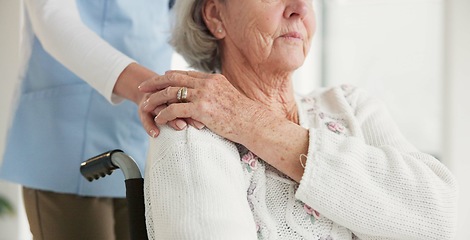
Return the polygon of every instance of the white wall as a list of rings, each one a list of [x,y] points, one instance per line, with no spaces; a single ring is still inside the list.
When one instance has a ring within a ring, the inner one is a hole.
[[[327,0],[325,4],[324,58],[324,78],[327,84],[348,83],[363,87],[385,101],[389,110],[406,137],[421,150],[439,156],[441,152],[441,141],[442,79],[443,63],[442,59],[443,47],[443,0]]]
[[[19,26],[19,0],[1,0],[0,3],[0,90],[0,156],[3,156],[5,135],[7,131],[7,127],[13,90],[16,80],[18,64]],[[0,180],[0,194],[12,202],[15,208],[15,215],[0,217],[0,240],[12,240],[19,239],[24,240],[30,238],[27,222],[24,211],[20,194],[20,189],[18,185],[5,182]]]
[[[0,97],[1,101],[0,102],[1,115],[0,120],[0,140],[3,144],[5,134],[8,117],[7,116],[10,108],[11,100],[13,93],[13,89],[16,79],[18,64],[19,33],[19,4],[17,0],[1,0],[0,5],[0,74],[1,92]],[[0,143],[0,153],[4,152],[4,146]]]
[[[460,200],[459,223],[458,240],[465,240],[470,239],[470,165],[469,157],[470,141],[470,109],[468,105],[470,102],[470,36],[470,0],[446,0],[446,30],[445,37],[446,55],[445,62],[446,70],[444,75],[445,105],[443,117],[444,121],[443,125],[444,145],[444,158],[456,176],[460,184]]]
[[[316,88],[321,86],[323,77],[323,47],[322,49],[324,35],[323,30],[324,25],[323,16],[323,9],[324,5],[323,0],[313,0],[313,4],[315,12],[316,18],[316,29],[315,34],[313,38],[310,51],[304,63],[304,65],[297,70],[294,75],[294,81],[293,79],[294,88],[298,94],[308,94]]]

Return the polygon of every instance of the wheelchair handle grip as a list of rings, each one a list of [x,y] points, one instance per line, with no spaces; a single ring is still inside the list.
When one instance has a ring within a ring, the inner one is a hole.
[[[112,174],[115,169],[121,168],[126,179],[142,178],[140,171],[134,159],[129,156],[119,149],[115,149],[101,154],[91,158],[86,161],[81,163],[80,170],[81,174],[90,182],[101,177]]]

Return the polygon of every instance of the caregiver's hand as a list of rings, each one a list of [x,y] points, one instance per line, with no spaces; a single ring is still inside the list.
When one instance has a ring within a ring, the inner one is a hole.
[[[138,105],[139,105],[139,107],[138,114],[144,128],[148,134],[150,136],[154,138],[158,136],[159,132],[159,130],[154,121],[155,116],[163,109],[167,106],[166,105],[162,105],[155,107],[153,111],[143,111],[141,106],[145,106],[147,101],[151,95],[150,93],[146,93]],[[181,126],[182,128],[186,127],[186,122],[183,120],[178,119],[170,123],[177,126]]]
[[[151,93],[146,93],[137,89],[141,83],[150,79],[156,79],[160,77],[159,75],[143,66],[136,63],[131,63],[124,69],[118,78],[115,85],[112,93],[118,96],[129,100],[140,106],[147,100]],[[158,113],[162,109],[166,107],[166,104],[161,106],[156,106],[153,112],[144,112],[140,110],[138,111],[139,117],[143,125],[147,132],[150,136],[155,137],[158,135],[159,131],[158,127],[155,125],[154,118]],[[186,122],[182,120],[178,119],[169,123],[169,125],[184,127],[186,126]]]

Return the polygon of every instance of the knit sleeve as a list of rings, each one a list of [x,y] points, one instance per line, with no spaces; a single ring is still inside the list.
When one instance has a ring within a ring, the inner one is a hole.
[[[333,124],[326,123],[316,128],[310,129],[309,151],[304,174],[297,192],[296,197],[318,211],[321,215],[330,219],[338,224],[348,228],[361,239],[452,239],[455,233],[457,209],[457,184],[449,170],[435,158],[419,151],[409,144],[401,134],[382,104],[378,101],[369,97],[359,90],[354,90],[346,98],[354,121],[349,122],[350,133]]]
[[[244,177],[239,154],[234,144],[226,140],[206,129],[200,130],[190,127],[182,131],[176,131],[166,126],[161,126],[160,133],[157,139],[152,139],[145,174],[145,193],[147,226],[150,239],[231,239],[235,240],[244,239],[257,239],[256,226],[247,199],[246,190],[244,186]]]

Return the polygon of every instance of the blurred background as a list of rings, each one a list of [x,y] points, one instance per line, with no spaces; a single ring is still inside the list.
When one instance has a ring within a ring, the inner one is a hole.
[[[348,83],[362,87],[383,100],[406,137],[421,150],[434,155],[450,168],[460,183],[460,208],[457,240],[470,239],[470,173],[470,161],[469,157],[470,141],[470,98],[470,86],[470,0],[314,0],[317,16],[318,27],[311,52],[304,65],[295,75],[295,87],[300,94],[305,94],[317,87]],[[4,151],[4,143],[10,120],[15,86],[17,82],[19,37],[20,27],[20,0],[0,0],[0,157]],[[14,212],[0,213],[0,240],[19,240],[30,239],[29,229],[22,205],[20,186],[0,180],[0,205],[2,199],[8,200]],[[173,59],[173,68],[186,69],[186,63],[176,54]]]

